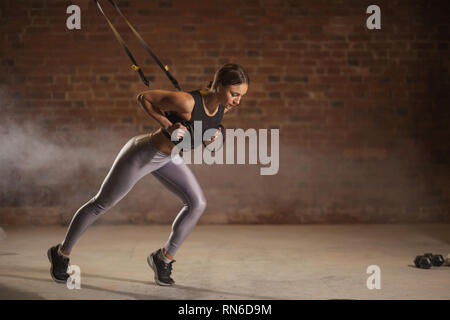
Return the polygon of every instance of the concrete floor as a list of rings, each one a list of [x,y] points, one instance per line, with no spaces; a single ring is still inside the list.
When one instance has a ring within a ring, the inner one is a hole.
[[[65,284],[54,283],[49,274],[49,264],[46,254],[47,248],[61,241],[66,231],[65,227],[3,227],[7,237],[0,237],[0,299],[237,299],[421,299],[450,299],[450,266],[434,267],[428,270],[418,269],[413,266],[413,260],[416,255],[429,252],[447,255],[450,251],[450,225],[434,225],[202,225],[198,225],[184,243],[175,258],[173,277],[176,282],[175,287],[163,287],[155,285],[151,269],[147,266],[146,257],[150,252],[163,245],[170,231],[170,225],[146,226],[106,226],[102,225],[90,227],[77,244],[71,256],[71,264],[80,266],[81,272],[81,290],[69,290]],[[378,265],[381,271],[381,289],[369,290],[365,284],[369,276],[366,272],[368,265]]]

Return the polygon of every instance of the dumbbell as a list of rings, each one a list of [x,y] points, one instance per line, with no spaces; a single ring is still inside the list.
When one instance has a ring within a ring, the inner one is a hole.
[[[415,260],[414,261],[415,266],[418,268],[426,269],[430,269],[432,264],[429,258],[424,256],[416,256]]]
[[[432,266],[440,266],[444,263],[444,259],[442,255],[434,255],[431,253],[427,253],[422,256],[417,256],[414,262],[416,266],[416,267],[421,268],[428,269]]]
[[[426,253],[422,256],[417,256],[414,261],[415,266],[418,268],[428,269],[432,266],[440,266],[444,263],[444,259],[442,255],[434,255],[431,253]]]
[[[438,267],[443,265],[445,261],[442,255],[438,254],[436,255],[430,254],[432,253],[428,253],[423,256],[427,256],[430,259],[433,266],[438,266]]]

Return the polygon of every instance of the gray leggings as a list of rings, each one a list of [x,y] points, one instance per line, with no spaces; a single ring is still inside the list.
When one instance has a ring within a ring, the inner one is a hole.
[[[206,201],[202,190],[197,180],[192,172],[178,154],[173,161],[171,156],[157,150],[150,142],[150,134],[132,137],[120,151],[100,188],[99,192],[76,212],[71,222],[61,248],[64,251],[70,252],[77,240],[90,225],[102,214],[119,202],[141,178],[150,173],[170,190],[180,197],[184,205],[172,224],[172,231],[164,247],[170,255],[174,255],[194,227],[204,211],[206,206]]]

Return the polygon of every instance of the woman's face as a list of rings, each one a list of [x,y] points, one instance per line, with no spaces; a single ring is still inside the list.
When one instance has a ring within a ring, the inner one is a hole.
[[[242,98],[247,92],[248,88],[248,84],[246,83],[239,84],[226,86],[219,85],[219,96],[221,103],[227,110],[231,110],[235,108],[239,105]]]

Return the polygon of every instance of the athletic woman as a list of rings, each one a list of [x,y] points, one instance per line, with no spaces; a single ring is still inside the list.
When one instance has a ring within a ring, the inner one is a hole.
[[[47,253],[51,266],[50,272],[53,279],[58,282],[66,282],[69,277],[67,270],[69,263],[69,256],[76,242],[87,228],[101,215],[118,203],[142,177],[150,173],[182,200],[183,206],[173,222],[171,232],[165,245],[148,256],[146,260],[155,273],[155,282],[160,285],[169,286],[175,283],[171,276],[172,266],[175,254],[198,221],[206,207],[206,201],[202,189],[194,175],[179,155],[171,156],[172,149],[177,145],[169,138],[182,139],[189,127],[193,128],[193,121],[202,121],[202,130],[218,128],[222,120],[223,114],[237,107],[248,89],[249,78],[242,66],[235,64],[226,64],[217,71],[207,89],[188,92],[176,92],[160,90],[150,90],[138,94],[137,99],[150,116],[158,122],[161,128],[151,133],[135,136],[128,141],[118,154],[98,193],[78,210],[73,217],[64,240],[60,243],[50,248]]]

